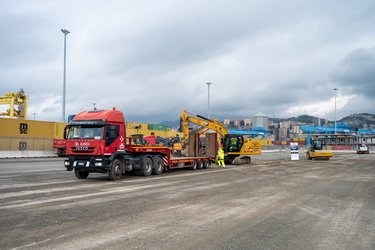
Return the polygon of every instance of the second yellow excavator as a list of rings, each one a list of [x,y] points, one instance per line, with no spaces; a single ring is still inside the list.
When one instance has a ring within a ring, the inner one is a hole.
[[[223,148],[225,155],[224,161],[228,164],[250,164],[251,160],[251,155],[261,155],[261,144],[259,141],[248,138],[244,138],[243,135],[235,134],[230,134],[224,125],[220,123],[217,119],[209,119],[186,110],[181,113],[180,120],[180,129],[184,136],[182,143],[187,142],[189,135],[189,123],[193,123],[199,125],[203,127],[198,133],[206,132],[208,130],[212,130],[219,134],[219,145]]]

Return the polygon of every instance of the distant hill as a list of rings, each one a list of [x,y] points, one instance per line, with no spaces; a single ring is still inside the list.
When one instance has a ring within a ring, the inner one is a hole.
[[[375,124],[375,115],[373,114],[365,113],[361,113],[359,114],[352,114],[341,119],[340,122],[347,123],[351,124],[359,128],[362,128],[365,124],[369,125],[371,124]]]
[[[314,123],[314,120],[318,119],[318,117],[316,117],[308,115],[301,115],[297,117],[283,118],[270,118],[268,119],[273,121],[274,122],[293,121],[295,121],[303,123]]]
[[[342,123],[348,123],[353,125],[354,126],[362,127],[363,124],[375,124],[375,114],[364,113],[360,113],[358,114],[352,114],[343,118],[339,120],[337,120],[337,122]],[[314,116],[306,115],[301,115],[297,117],[283,118],[271,118],[271,117],[268,119],[276,123],[277,123],[285,121],[296,121],[298,122],[310,124],[315,122],[319,118]],[[168,127],[172,128],[176,128],[180,126],[180,120],[175,120],[177,121],[163,121],[158,124],[161,125],[165,125]],[[328,123],[334,123],[334,121],[328,121]]]
[[[337,120],[337,122],[342,123],[347,123],[360,124],[364,123],[371,124],[375,124],[375,114],[363,113],[359,113],[361,114],[352,114],[341,119]],[[308,115],[301,115],[297,117],[283,118],[268,118],[274,122],[291,121],[297,121],[303,123],[313,123],[319,117],[316,117]],[[334,123],[334,120],[328,120],[329,123]]]
[[[159,125],[164,125],[171,128],[175,128],[180,126],[180,120],[175,120],[177,121],[163,121],[158,124]]]

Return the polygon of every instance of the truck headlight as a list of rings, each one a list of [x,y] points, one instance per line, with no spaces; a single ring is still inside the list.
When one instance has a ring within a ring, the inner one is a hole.
[[[64,164],[66,166],[70,166],[70,162],[69,161],[65,161]]]
[[[95,162],[95,166],[97,167],[101,167],[103,165],[102,162]]]

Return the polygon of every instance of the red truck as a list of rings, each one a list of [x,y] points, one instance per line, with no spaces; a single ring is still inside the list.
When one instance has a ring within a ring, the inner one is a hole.
[[[66,140],[64,139],[57,139],[55,138],[53,142],[53,148],[56,148],[57,150],[57,154],[60,158],[61,157],[65,156],[65,150],[66,144],[65,146]]]
[[[102,173],[107,174],[111,180],[119,180],[126,171],[134,171],[135,175],[148,176],[152,174],[160,174],[165,170],[177,168],[190,168],[194,170],[198,168],[208,168],[215,159],[217,147],[215,142],[210,156],[201,156],[197,155],[186,157],[173,157],[173,150],[166,146],[150,145],[141,145],[135,144],[133,138],[126,136],[125,121],[122,111],[114,110],[99,110],[85,111],[80,113],[72,119],[65,129],[64,136],[66,140],[66,157],[64,163],[67,171],[74,171],[77,178],[82,179],[87,178],[90,173]]]

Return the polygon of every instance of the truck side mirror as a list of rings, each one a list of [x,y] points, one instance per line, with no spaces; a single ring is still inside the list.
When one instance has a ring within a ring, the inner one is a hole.
[[[66,126],[64,127],[63,138],[66,139],[67,139],[67,134],[68,126]]]

